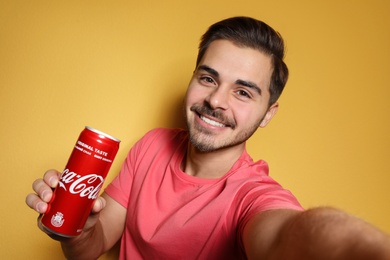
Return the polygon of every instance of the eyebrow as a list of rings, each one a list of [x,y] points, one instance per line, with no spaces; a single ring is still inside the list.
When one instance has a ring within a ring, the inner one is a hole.
[[[200,71],[198,70],[203,70],[211,74],[216,77],[219,77],[219,73],[214,69],[206,65],[200,65],[197,70]]]
[[[262,90],[254,82],[238,79],[237,79],[235,83],[236,84],[249,88],[254,90],[260,95],[262,94]],[[219,72],[214,69],[206,65],[200,65],[197,70],[202,70],[207,72],[216,77],[219,77]]]

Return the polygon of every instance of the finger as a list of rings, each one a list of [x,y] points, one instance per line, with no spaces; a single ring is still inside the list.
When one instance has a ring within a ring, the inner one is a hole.
[[[86,231],[87,231],[96,225],[97,221],[98,221],[101,210],[105,207],[106,203],[105,199],[101,197],[98,197],[94,202],[91,212],[84,226],[83,230]]]
[[[55,188],[58,184],[60,177],[61,173],[56,170],[52,169],[47,171],[46,171],[44,175],[43,179],[51,188]]]
[[[27,195],[25,201],[28,206],[36,211],[41,214],[45,213],[48,205],[37,196],[37,194],[31,193]]]
[[[98,213],[102,210],[103,210],[106,205],[106,201],[103,197],[99,196],[95,201],[92,208],[92,212],[90,213],[94,214]]]
[[[52,197],[53,192],[51,187],[49,185],[45,183],[43,179],[38,179],[34,181],[32,187],[33,189],[40,198],[45,202],[49,202]]]

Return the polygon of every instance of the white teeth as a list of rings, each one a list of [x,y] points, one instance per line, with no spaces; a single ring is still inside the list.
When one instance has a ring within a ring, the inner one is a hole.
[[[225,127],[225,125],[215,121],[211,120],[210,119],[203,116],[200,116],[201,119],[205,122],[211,125],[219,127]]]

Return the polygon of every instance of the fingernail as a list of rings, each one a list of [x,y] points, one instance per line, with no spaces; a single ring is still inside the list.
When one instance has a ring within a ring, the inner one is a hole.
[[[49,195],[51,193],[47,190],[44,190],[42,193],[41,197],[43,201],[44,200],[45,202],[49,202],[51,198]]]
[[[44,213],[46,209],[45,208],[45,203],[41,202],[38,202],[36,205],[36,211],[40,213]]]
[[[103,207],[104,206],[102,200],[101,199],[97,199],[98,204],[99,208],[100,211]]]
[[[49,182],[52,188],[56,187],[58,183],[57,177],[56,179],[53,175],[49,180]]]

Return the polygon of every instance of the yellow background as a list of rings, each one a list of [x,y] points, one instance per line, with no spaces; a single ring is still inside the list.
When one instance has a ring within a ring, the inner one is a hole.
[[[36,228],[36,214],[25,205],[25,196],[32,191],[31,183],[49,168],[63,169],[80,132],[86,124],[108,133],[122,140],[120,151],[109,175],[109,181],[115,176],[130,147],[147,131],[155,127],[182,127],[181,102],[194,67],[199,37],[211,23],[230,16],[245,15],[261,19],[274,27],[284,36],[287,46],[287,61],[292,75],[281,99],[279,112],[268,127],[257,132],[248,144],[248,149],[255,160],[264,159],[270,164],[271,175],[294,193],[305,207],[329,205],[341,208],[372,223],[390,233],[390,178],[389,174],[390,116],[389,88],[390,50],[390,2],[385,0],[359,1],[272,1],[246,0],[150,1],[54,1],[48,0],[26,1],[0,1],[0,140],[1,204],[0,259],[62,259],[59,246]],[[115,258],[115,250],[102,258]]]

